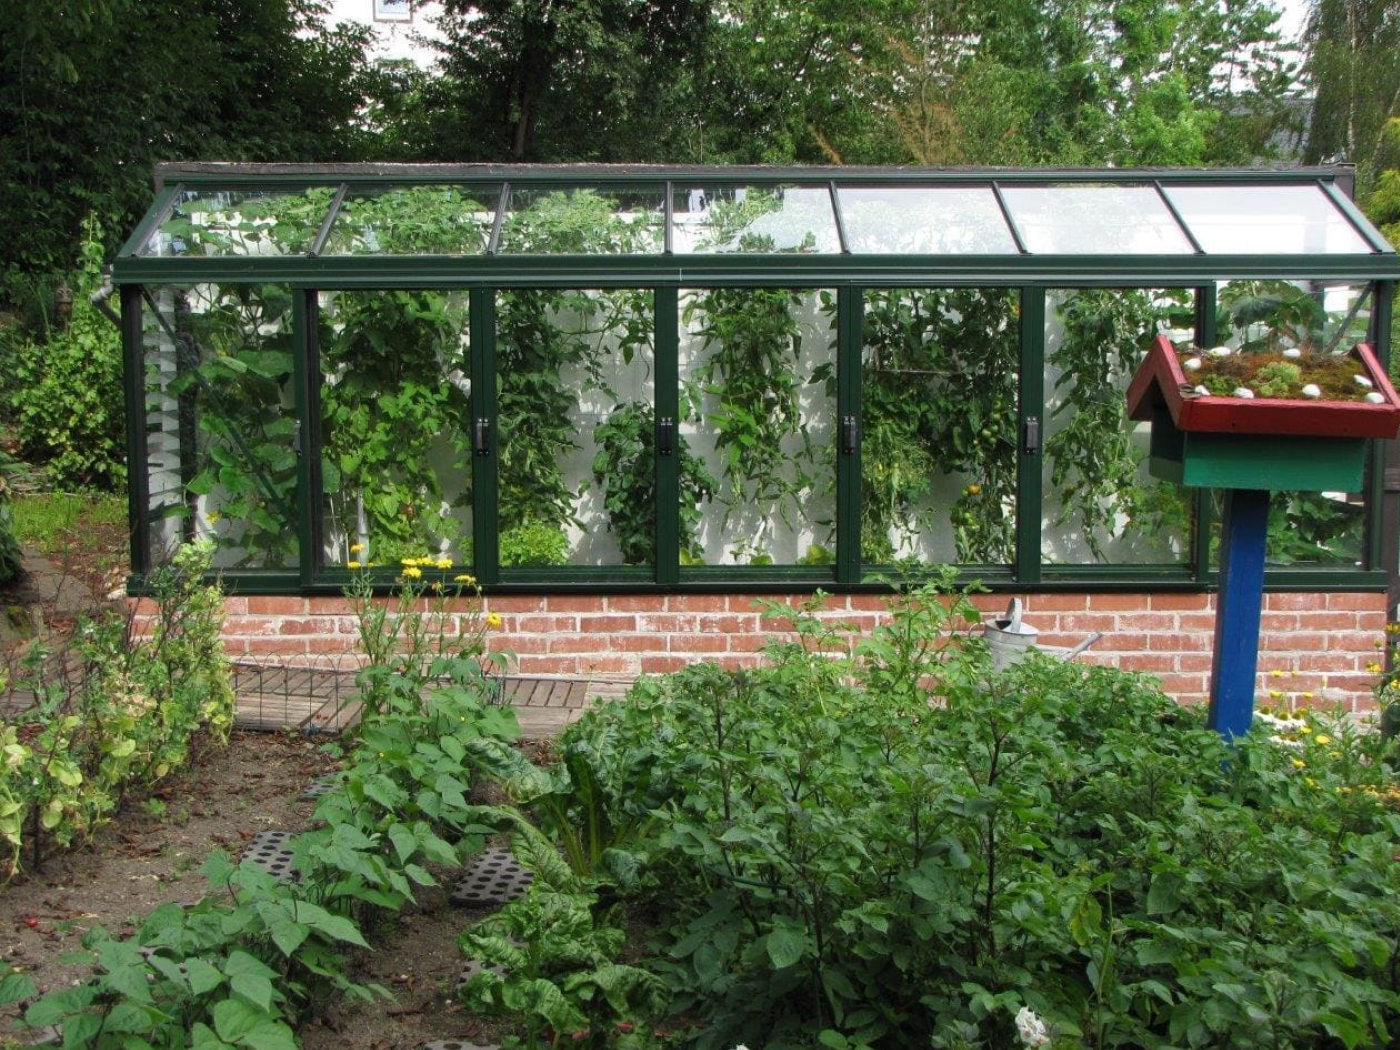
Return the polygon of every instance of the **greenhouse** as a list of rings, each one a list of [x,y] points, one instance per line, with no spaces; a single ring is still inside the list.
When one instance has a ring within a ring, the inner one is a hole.
[[[238,594],[338,593],[358,571],[394,581],[403,558],[427,558],[448,577],[470,574],[489,592],[853,591],[878,587],[896,565],[949,563],[991,586],[1034,590],[1205,590],[1214,576],[1217,495],[1159,479],[1147,470],[1147,425],[1128,420],[1124,391],[1154,336],[1165,333],[1179,346],[1338,350],[1363,341],[1388,360],[1398,256],[1347,198],[1345,168],[1268,171],[966,171],[896,169],[177,164],[159,168],[155,199],[115,263],[126,351],[134,590],[182,540],[212,538],[222,579]],[[1374,442],[1364,492],[1279,494],[1268,539],[1271,587],[1383,592],[1381,447]]]

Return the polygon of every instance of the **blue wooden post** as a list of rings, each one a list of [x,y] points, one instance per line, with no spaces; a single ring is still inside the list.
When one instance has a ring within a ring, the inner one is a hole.
[[[1227,739],[1246,733],[1252,721],[1259,640],[1269,499],[1268,491],[1241,489],[1226,490],[1222,523],[1222,546],[1208,725]]]

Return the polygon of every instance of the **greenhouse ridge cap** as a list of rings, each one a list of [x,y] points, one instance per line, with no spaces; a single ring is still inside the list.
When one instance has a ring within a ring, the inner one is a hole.
[[[697,178],[731,180],[754,178],[847,182],[872,180],[988,183],[992,181],[1015,182],[1080,181],[1109,183],[1162,181],[1259,183],[1333,181],[1348,183],[1354,176],[1353,165],[1262,168],[1090,168],[956,167],[789,165],[671,165],[649,164],[341,163],[274,163],[181,161],[157,163],[154,170],[156,189],[175,181],[295,180],[325,182],[350,181],[421,181],[471,179],[524,180],[585,179],[647,180]]]

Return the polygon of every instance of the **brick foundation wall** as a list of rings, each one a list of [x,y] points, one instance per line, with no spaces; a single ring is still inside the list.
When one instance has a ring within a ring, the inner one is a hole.
[[[514,651],[522,675],[616,678],[673,671],[697,660],[711,660],[732,669],[754,665],[760,648],[786,625],[759,615],[753,595],[498,596],[485,601],[485,608],[502,616],[502,626],[490,634],[492,647]],[[1186,704],[1207,699],[1215,617],[1214,594],[1060,594],[1029,595],[1024,600],[1026,621],[1039,629],[1042,644],[1069,646],[1098,630],[1106,636],[1080,659],[1155,675],[1168,693]],[[1342,704],[1354,711],[1370,706],[1373,675],[1366,666],[1376,662],[1386,620],[1383,593],[1277,593],[1266,595],[1261,627],[1260,696],[1275,688],[1301,704]],[[231,657],[281,655],[291,664],[321,654],[350,654],[356,650],[356,623],[344,598],[228,597],[225,641]],[[877,595],[831,596],[824,615],[866,632],[884,618],[885,602]],[[986,613],[1005,609],[1006,595],[982,595],[976,600]],[[775,599],[799,602],[801,597],[773,595]]]

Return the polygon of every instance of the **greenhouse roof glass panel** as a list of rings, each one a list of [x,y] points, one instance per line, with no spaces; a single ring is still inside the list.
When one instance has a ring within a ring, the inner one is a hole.
[[[663,183],[642,183],[623,185],[573,186],[532,183],[508,187],[505,217],[500,231],[498,251],[502,254],[555,255],[638,255],[661,254],[665,239],[665,188]]]
[[[337,190],[335,186],[317,186],[294,190],[272,189],[239,190],[211,188],[186,189],[176,195],[170,211],[142,246],[140,255],[157,257],[204,256],[256,256],[304,254],[310,250]]]
[[[1018,249],[992,189],[986,186],[843,186],[838,189],[839,207],[850,249],[855,254],[1017,254]]]
[[[1155,187],[1142,185],[1081,185],[1005,186],[1000,189],[1012,219],[1030,253],[1068,255],[1157,255],[1192,254],[1195,249]]]
[[[685,254],[840,254],[841,246],[829,185],[708,186],[697,184],[677,184],[673,194],[673,250]]]
[[[1294,186],[1246,187],[1220,185],[1178,186],[1164,190],[1203,249],[1209,253],[1250,254],[1361,254],[1374,250],[1318,186]]]
[[[501,187],[465,187],[446,185],[384,187],[347,193],[338,211],[322,254],[453,255],[480,255],[487,250]]]

